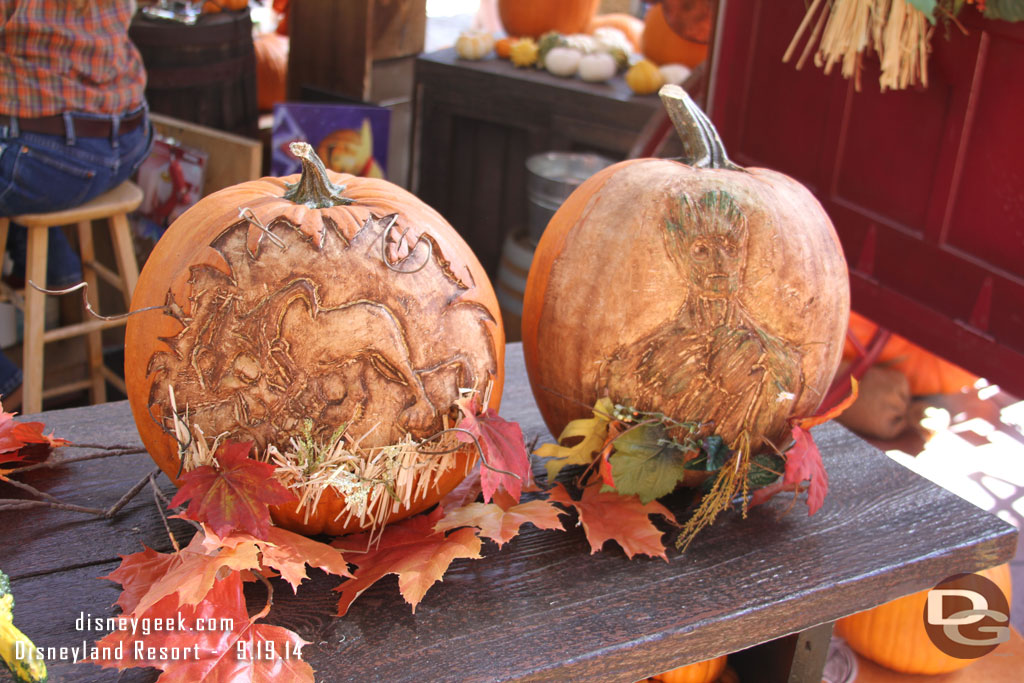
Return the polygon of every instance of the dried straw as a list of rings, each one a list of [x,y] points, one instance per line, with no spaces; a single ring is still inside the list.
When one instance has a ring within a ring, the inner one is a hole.
[[[392,515],[424,498],[435,488],[440,477],[456,465],[458,449],[463,446],[455,433],[450,432],[433,439],[417,440],[407,434],[399,443],[377,447],[364,447],[360,444],[377,426],[356,438],[348,434],[344,425],[325,441],[317,441],[313,436],[313,423],[307,420],[302,435],[291,438],[283,449],[271,444],[259,458],[276,465],[275,477],[286,487],[295,491],[298,498],[297,510],[304,511],[306,521],[319,504],[325,491],[332,488],[346,503],[334,519],[357,520],[361,527],[376,530],[382,528]],[[174,419],[174,429],[184,470],[188,471],[200,466],[215,464],[214,454],[228,434],[220,434],[211,440],[197,423],[189,425],[187,411],[179,417],[172,389],[171,403]]]
[[[860,90],[860,70],[864,53],[870,49],[879,55],[882,72],[879,81],[881,90],[910,88],[918,84],[927,86],[927,62],[931,33],[926,16],[906,0],[813,0],[783,57],[783,62],[789,62],[808,28],[814,23],[814,28],[796,65],[797,70],[802,68],[820,37],[820,42],[814,54],[814,64],[829,74],[836,64],[841,64],[841,72],[845,78],[855,77],[855,89]]]

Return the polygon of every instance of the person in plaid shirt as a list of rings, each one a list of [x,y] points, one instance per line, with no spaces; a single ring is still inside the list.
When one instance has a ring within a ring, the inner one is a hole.
[[[134,0],[0,0],[0,216],[61,210],[82,204],[128,179],[149,152],[153,141],[144,94],[146,79],[142,59],[126,33],[135,8]],[[47,286],[57,288],[81,281],[80,261],[59,228],[50,229]],[[16,286],[23,285],[26,230],[12,224],[7,246],[14,268],[8,279]],[[0,353],[0,392],[7,410],[15,406],[22,377],[18,368]]]

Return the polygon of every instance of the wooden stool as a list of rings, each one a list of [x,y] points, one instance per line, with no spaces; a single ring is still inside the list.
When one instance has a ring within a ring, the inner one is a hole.
[[[27,227],[26,280],[24,314],[23,366],[23,395],[22,412],[26,414],[41,412],[43,399],[89,387],[93,404],[106,401],[105,379],[124,391],[124,380],[103,365],[101,330],[124,324],[124,320],[109,321],[91,320],[48,330],[44,328],[45,294],[26,284],[31,281],[41,288],[46,288],[48,233],[49,227],[76,224],[84,281],[88,283],[88,300],[94,309],[98,308],[98,278],[105,280],[123,292],[126,306],[130,308],[131,299],[139,274],[127,213],[137,209],[143,198],[143,193],[134,183],[127,181],[108,192],[80,206],[56,212],[24,215],[0,219],[0,249],[5,245],[10,221]],[[91,378],[43,390],[43,356],[45,343],[77,336],[87,336]],[[92,220],[108,219],[115,255],[120,275],[96,261],[93,243]]]

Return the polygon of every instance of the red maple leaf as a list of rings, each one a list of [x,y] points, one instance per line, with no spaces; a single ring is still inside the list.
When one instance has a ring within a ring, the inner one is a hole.
[[[358,566],[353,579],[347,580],[335,589],[341,593],[337,616],[344,616],[353,601],[375,582],[389,574],[397,574],[399,578],[399,590],[405,600],[412,605],[413,612],[427,591],[435,582],[440,581],[453,560],[457,558],[479,559],[482,544],[474,528],[460,528],[447,535],[442,531],[435,531],[434,527],[440,521],[443,512],[439,506],[430,514],[421,514],[386,527],[375,547],[370,547],[371,533],[348,536],[337,540],[331,545],[351,553],[351,561]]]
[[[294,494],[272,477],[276,466],[247,457],[253,444],[227,441],[214,454],[219,466],[201,466],[181,476],[181,488],[171,501],[170,507],[175,507],[191,499],[185,517],[207,524],[218,536],[225,536],[236,530],[244,531],[260,539],[266,539],[270,528],[269,506],[294,501]]]
[[[655,527],[648,516],[656,514],[675,524],[675,517],[668,509],[655,501],[643,504],[636,495],[624,496],[612,491],[601,491],[601,485],[590,486],[584,489],[580,500],[574,500],[560,482],[549,492],[549,500],[576,508],[579,518],[591,547],[591,554],[597,553],[608,539],[616,541],[631,559],[637,553],[668,560],[665,547],[661,540],[663,532]]]
[[[828,491],[828,477],[822,461],[820,453],[809,431],[799,426],[793,426],[792,433],[795,443],[786,453],[785,475],[783,481],[783,485],[798,487],[803,481],[808,481],[808,495],[807,502],[809,514],[813,515],[820,509]]]
[[[3,411],[2,403],[0,403],[0,462],[23,461],[26,455],[36,454],[37,447],[42,446],[43,453],[55,447],[69,445],[70,441],[43,434],[44,424],[40,422],[14,422],[14,414]]]
[[[497,491],[491,503],[480,503],[472,502],[463,506],[446,511],[444,516],[434,527],[434,531],[444,531],[461,527],[474,527],[479,529],[479,535],[494,540],[500,547],[517,535],[522,525],[528,522],[541,529],[565,530],[558,516],[566,513],[549,502],[542,500],[534,500],[519,504],[508,492]]]
[[[164,576],[177,561],[177,554],[158,552],[144,545],[144,551],[121,557],[121,565],[109,574],[100,578],[121,584],[122,592],[116,603],[126,615],[134,611],[139,602],[157,580]]]
[[[465,431],[456,433],[459,440],[466,443],[474,441],[466,432],[475,436],[480,445],[486,465],[481,468],[481,484],[485,502],[489,502],[495,491],[501,487],[508,491],[516,501],[520,499],[524,484],[530,484],[530,459],[519,424],[502,419],[494,409],[489,408],[483,415],[477,415],[478,409],[475,395],[457,402],[464,416],[457,428]]]
[[[230,572],[226,577],[217,581],[204,600],[193,606],[178,606],[174,596],[168,596],[146,611],[141,618],[174,625],[173,629],[154,629],[147,635],[138,630],[133,634],[132,629],[114,631],[96,642],[96,646],[113,654],[120,645],[123,658],[89,660],[106,668],[156,667],[164,672],[158,679],[159,683],[214,681],[233,681],[287,683],[313,683],[313,669],[300,658],[301,648],[308,643],[290,630],[257,622],[263,613],[251,619],[246,610],[240,572]],[[183,624],[184,630],[176,629]]]
[[[479,461],[461,483],[444,497],[439,501],[439,505],[444,511],[453,510],[469,503],[475,502],[482,491],[481,478],[481,469]]]

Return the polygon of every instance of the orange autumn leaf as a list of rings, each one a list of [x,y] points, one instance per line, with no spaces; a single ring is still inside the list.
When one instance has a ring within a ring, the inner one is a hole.
[[[105,579],[121,584],[122,591],[116,603],[125,615],[132,613],[138,604],[155,582],[165,575],[178,560],[177,554],[161,553],[144,545],[144,551],[121,557],[121,565],[109,574],[100,578]]]
[[[576,508],[591,548],[591,554],[598,552],[607,540],[613,540],[621,546],[630,559],[637,553],[668,560],[665,547],[661,539],[663,534],[650,520],[650,515],[660,515],[672,523],[676,523],[674,514],[655,500],[643,505],[637,496],[624,496],[612,491],[601,491],[601,485],[591,486],[584,489],[580,500],[574,500],[562,484],[558,483],[550,492],[549,500]]]
[[[343,537],[332,544],[344,551],[352,551],[351,561],[358,566],[353,579],[348,579],[334,590],[341,592],[337,616],[344,616],[354,600],[377,581],[390,573],[399,576],[399,590],[404,599],[412,606],[413,612],[429,588],[442,578],[453,560],[458,558],[479,559],[482,543],[474,528],[460,528],[448,534],[442,531],[435,531],[434,527],[444,513],[439,507],[429,514],[422,514],[385,527],[376,546],[371,545],[371,533],[365,533]]]
[[[139,599],[133,611],[134,616],[139,616],[168,596],[176,595],[179,605],[194,605],[202,601],[213,587],[218,576],[222,576],[225,571],[243,571],[260,567],[258,548],[255,543],[249,542],[221,548],[216,552],[210,553],[203,547],[204,535],[198,532],[188,546],[175,555],[175,561],[169,563],[163,576],[154,576],[149,588]]]
[[[348,564],[339,550],[329,545],[276,526],[271,526],[266,539],[260,539],[242,532],[236,532],[221,538],[205,527],[206,535],[204,546],[208,552],[218,552],[221,547],[232,548],[240,544],[251,542],[259,548],[261,555],[261,565],[275,570],[297,591],[301,582],[308,578],[306,571],[306,565],[323,570],[328,573],[344,577],[352,577],[348,569]]]
[[[153,667],[164,671],[157,683],[188,683],[230,681],[253,683],[314,683],[313,669],[301,657],[301,648],[308,643],[290,630],[257,622],[260,615],[252,619],[247,613],[240,572],[231,572],[213,586],[204,600],[193,606],[178,606],[173,596],[166,597],[144,613],[143,618],[169,620],[165,623],[184,624],[185,630],[154,629],[147,635],[140,631],[133,634],[131,629],[114,631],[95,643],[100,650],[113,653],[122,645],[123,659],[88,660],[103,667],[121,670],[136,667]],[[231,624],[232,629],[197,628],[200,619],[205,624]],[[188,655],[177,658],[162,656],[160,648],[166,648],[165,653],[174,648]],[[273,656],[267,656],[273,647]]]
[[[190,500],[186,513],[187,518],[204,523],[220,537],[237,530],[244,531],[258,538],[266,538],[270,528],[269,506],[294,501],[294,494],[273,478],[275,466],[248,457],[252,444],[227,441],[215,453],[217,467],[203,465],[182,475],[180,488],[169,504],[172,508]]]
[[[500,547],[519,534],[521,526],[528,522],[541,529],[552,530],[565,530],[558,516],[566,513],[545,500],[535,500],[518,504],[512,496],[503,490],[495,493],[491,503],[470,503],[446,512],[444,516],[434,527],[434,531],[445,531],[461,527],[476,527],[479,531],[479,535],[494,540]]]
[[[841,402],[829,410],[821,414],[809,417],[795,419],[791,422],[796,426],[805,430],[809,430],[813,427],[824,423],[839,416],[850,406],[854,403],[858,395],[859,387],[857,379],[851,376],[851,393]]]

